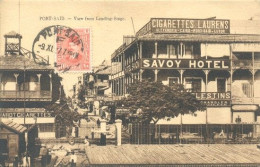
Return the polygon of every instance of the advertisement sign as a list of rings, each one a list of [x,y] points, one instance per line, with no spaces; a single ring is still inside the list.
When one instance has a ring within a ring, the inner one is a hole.
[[[230,69],[230,60],[210,59],[199,60],[189,59],[161,59],[145,58],[147,59],[142,59],[141,63],[141,67],[147,69]]]
[[[201,100],[201,103],[205,104],[207,106],[216,107],[221,106],[222,107],[226,107],[231,106],[231,101],[229,100]]]
[[[127,74],[132,73],[130,72],[140,68],[140,61],[138,60],[134,62],[129,65],[126,66],[124,70],[125,74]]]
[[[229,92],[196,92],[198,93],[193,93],[199,101],[200,100],[230,100],[231,98],[231,93]]]
[[[24,113],[18,112],[0,112],[0,117],[5,118],[22,118],[26,117],[27,118],[42,117],[44,118],[45,116],[45,118],[52,117],[51,114],[52,113],[34,112],[28,112]],[[24,115],[25,113],[25,117]]]
[[[189,19],[169,18],[152,18],[151,21],[151,32],[156,33],[185,33],[206,34],[229,34],[230,32],[230,22],[229,20],[215,19]]]
[[[136,36],[139,36],[144,35],[150,32],[151,32],[151,21],[149,21],[146,25],[141,28],[136,34]]]
[[[224,107],[227,106],[231,106],[231,93],[229,92],[196,92],[198,93],[193,93],[197,99],[201,101],[204,105],[209,106],[215,107],[220,106]]]

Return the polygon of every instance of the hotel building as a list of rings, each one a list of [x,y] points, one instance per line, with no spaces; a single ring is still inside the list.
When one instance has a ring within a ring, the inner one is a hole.
[[[136,36],[125,36],[123,44],[111,55],[112,69],[111,81],[112,83],[112,92],[118,96],[123,96],[127,93],[127,86],[133,82],[145,80],[156,81],[170,86],[174,83],[178,83],[183,84],[186,89],[192,93],[207,106],[206,112],[197,111],[195,115],[187,115],[179,116],[169,121],[161,120],[157,123],[163,125],[169,124],[176,125],[183,124],[184,131],[192,132],[197,125],[208,125],[213,127],[218,131],[230,129],[229,125],[242,124],[244,128],[243,133],[247,134],[251,132],[255,137],[260,135],[260,130],[257,122],[260,122],[259,112],[260,96],[260,34],[242,34],[232,31],[232,21],[228,20],[212,19],[186,19],[164,18],[151,18],[149,22],[142,27],[136,34]],[[247,21],[248,24],[252,27],[251,21]]]

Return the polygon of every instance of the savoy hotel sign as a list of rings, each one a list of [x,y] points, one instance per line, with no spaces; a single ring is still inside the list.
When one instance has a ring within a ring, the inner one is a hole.
[[[141,60],[141,67],[145,69],[230,69],[230,60],[209,59],[200,60],[188,59],[160,59],[146,58]]]

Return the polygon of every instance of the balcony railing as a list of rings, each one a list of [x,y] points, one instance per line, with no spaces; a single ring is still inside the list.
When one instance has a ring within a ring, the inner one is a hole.
[[[260,61],[258,60],[257,62],[255,59],[254,64],[255,69],[256,68],[260,68]]]
[[[24,101],[22,100],[29,101],[50,101],[51,99],[51,91],[0,91],[0,101]]]
[[[252,60],[234,60],[233,63],[233,67],[244,68],[252,68],[253,66],[253,64]]]
[[[96,87],[108,87],[109,85],[109,83],[107,82],[97,82],[93,85]]]

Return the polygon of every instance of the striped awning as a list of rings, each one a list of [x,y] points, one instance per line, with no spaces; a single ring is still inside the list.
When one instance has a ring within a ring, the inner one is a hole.
[[[17,133],[24,133],[26,131],[26,127],[23,126],[19,124],[14,122],[11,120],[4,120],[0,122],[0,125],[2,125],[16,132]]]
[[[254,111],[258,110],[258,106],[256,105],[233,105],[232,108],[233,111]]]

